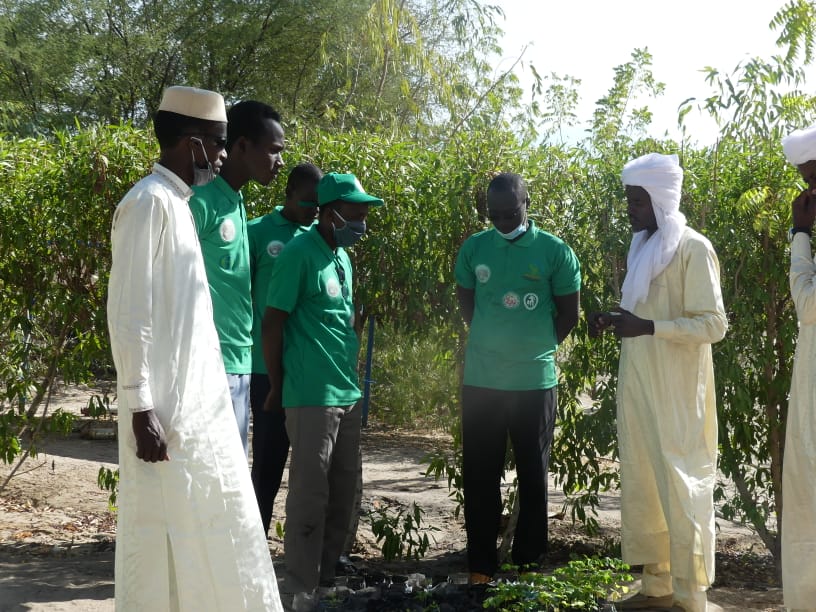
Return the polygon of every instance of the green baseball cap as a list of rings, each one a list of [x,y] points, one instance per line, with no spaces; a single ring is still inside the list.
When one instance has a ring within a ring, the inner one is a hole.
[[[339,200],[352,203],[368,204],[374,206],[380,206],[384,204],[383,200],[367,193],[365,191],[357,178],[354,174],[345,174],[332,172],[324,175],[319,182],[317,187],[318,201],[319,206]]]

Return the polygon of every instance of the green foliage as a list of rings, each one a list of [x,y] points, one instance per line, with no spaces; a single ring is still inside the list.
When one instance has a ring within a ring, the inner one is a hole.
[[[104,466],[101,466],[97,476],[97,483],[100,489],[110,492],[108,500],[108,506],[110,511],[114,512],[118,509],[116,505],[119,480],[119,469],[113,470]]]
[[[11,463],[15,458],[21,454],[23,450],[20,438],[17,434],[20,425],[20,421],[15,414],[7,412],[0,414],[0,459],[5,463]]]
[[[423,557],[430,547],[430,541],[429,534],[439,530],[437,527],[423,525],[423,518],[424,511],[413,502],[410,509],[399,508],[395,514],[390,513],[387,508],[378,508],[369,512],[368,517],[377,543],[381,545],[382,554],[386,561],[404,558],[418,560]]]
[[[808,0],[791,0],[784,5],[771,21],[770,28],[780,30],[777,45],[781,47],[788,47],[784,60],[787,63],[792,63],[803,55],[803,63],[808,64],[812,61],[816,42],[816,29],[812,26],[816,21],[816,5]]]
[[[631,61],[615,67],[614,83],[607,95],[599,100],[593,118],[592,127],[595,145],[620,144],[618,136],[626,132],[637,132],[646,128],[652,119],[647,107],[639,108],[631,108],[631,103],[641,94],[653,97],[661,95],[665,87],[662,83],[656,82],[650,70],[652,55],[645,49],[634,49]]]
[[[633,580],[627,565],[617,559],[607,558],[585,557],[581,559],[575,558],[565,566],[557,569],[550,575],[538,573],[521,573],[516,581],[500,581],[497,585],[488,587],[489,596],[484,602],[484,609],[504,610],[516,612],[571,612],[580,610],[590,612],[600,611],[603,600],[615,601],[628,592],[627,584]]]
[[[141,133],[125,126],[85,129],[71,135],[59,131],[50,139],[22,139],[0,138],[0,180],[5,185],[0,196],[0,242],[5,256],[0,261],[0,410],[2,459],[9,463],[24,452],[24,439],[33,447],[47,415],[50,395],[58,378],[65,383],[85,383],[110,366],[105,313],[106,274],[111,261],[107,238],[112,211],[123,194],[145,172],[153,150],[151,141]],[[67,416],[56,413],[49,418],[49,428],[65,429]]]
[[[461,434],[460,429],[457,425],[454,435],[454,447],[453,451],[438,450],[428,455],[425,459],[428,466],[423,475],[432,478],[437,481],[443,478],[447,480],[449,496],[456,504],[454,508],[454,517],[458,518],[464,505],[462,465]]]
[[[0,110],[0,127],[27,134],[74,126],[73,121],[117,123],[125,119],[144,126],[157,107],[164,87],[175,84],[188,84],[220,91],[229,103],[242,99],[260,99],[275,105],[290,120],[297,118],[342,130],[380,127],[424,137],[446,132],[447,125],[463,124],[492,97],[510,100],[518,92],[511,78],[495,81],[485,55],[498,52],[497,8],[474,0],[279,0],[267,3],[250,0],[228,0],[200,5],[174,0],[135,3],[122,0],[6,0],[0,12],[0,100],[15,112],[8,122]]]
[[[430,326],[424,331],[406,329],[391,321],[387,321],[376,328],[373,355],[373,366],[376,376],[372,385],[371,410],[376,416],[377,421],[391,426],[436,429],[444,429],[456,416],[459,386],[457,371],[457,350],[458,338],[449,328]]]
[[[106,393],[102,395],[96,394],[92,394],[83,413],[92,418],[97,419],[101,418],[106,419],[111,419],[113,416],[111,409],[112,398]]]

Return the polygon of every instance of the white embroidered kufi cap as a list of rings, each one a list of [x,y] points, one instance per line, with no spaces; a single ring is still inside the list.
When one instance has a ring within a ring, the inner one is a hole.
[[[782,145],[785,156],[791,164],[798,166],[812,160],[816,160],[816,125],[805,129],[796,130],[782,139]]]
[[[163,97],[158,110],[171,112],[189,117],[210,121],[227,123],[227,118],[224,100],[220,93],[207,90],[183,86],[171,86],[164,90]]]

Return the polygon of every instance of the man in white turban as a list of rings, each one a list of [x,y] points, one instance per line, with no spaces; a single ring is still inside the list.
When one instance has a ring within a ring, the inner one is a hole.
[[[622,175],[633,233],[620,307],[609,313],[593,313],[589,318],[590,333],[596,336],[611,326],[622,341],[617,393],[617,418],[622,485],[621,506],[623,560],[631,565],[644,565],[641,592],[617,605],[623,609],[648,609],[674,606],[688,612],[701,612],[707,609],[706,590],[714,580],[715,522],[713,499],[716,472],[717,424],[711,344],[723,339],[727,326],[719,280],[719,261],[708,239],[688,227],[679,207],[683,174],[676,155],[649,154],[626,163]]]
[[[150,175],[137,183],[115,208],[112,231],[112,258],[107,309],[112,351],[117,373],[120,483],[115,572],[116,609],[121,612],[210,611],[282,611],[275,576],[232,406],[215,326],[204,263],[188,201],[192,193],[190,186],[211,181],[226,157],[227,120],[222,96],[216,93],[182,86],[166,89],[153,125],[162,152]]]
[[[784,601],[789,610],[816,610],[816,469],[816,419],[813,412],[816,405],[816,268],[811,249],[811,238],[816,212],[816,127],[795,131],[782,140],[784,153],[789,162],[797,167],[807,186],[792,203],[793,227],[790,232],[791,253],[790,276],[790,287],[799,323],[799,332],[793,369],[786,428],[786,438],[783,471],[781,529],[782,572]]]

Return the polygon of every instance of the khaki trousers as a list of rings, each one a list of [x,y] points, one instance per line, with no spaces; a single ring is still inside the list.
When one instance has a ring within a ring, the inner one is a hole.
[[[334,578],[336,564],[343,550],[355,507],[355,497],[360,456],[361,410],[355,405],[341,407],[310,406],[286,409],[286,428],[291,448],[284,545],[286,567],[295,591],[311,591],[317,587],[320,581]]]

